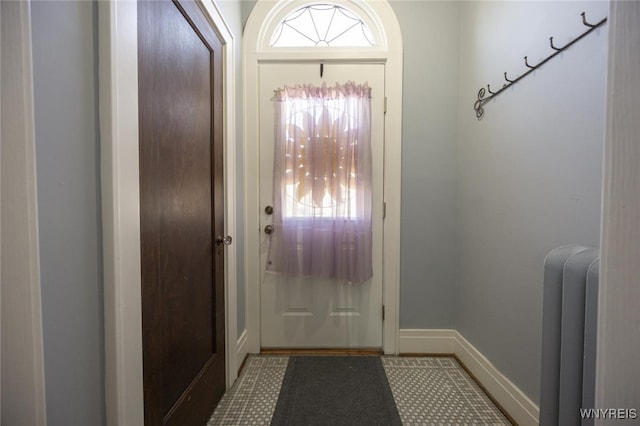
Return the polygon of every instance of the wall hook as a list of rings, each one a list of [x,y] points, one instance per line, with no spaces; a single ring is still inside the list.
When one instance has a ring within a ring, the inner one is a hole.
[[[507,72],[504,72],[504,77],[507,82],[512,83],[515,81],[511,80],[507,77]]]
[[[497,94],[497,92],[495,92],[491,91],[490,86],[490,84],[488,84],[487,87],[489,93],[493,95]]]
[[[528,61],[528,57],[526,56],[524,56],[525,65],[529,68],[531,69],[535,69],[536,67],[529,64]]]
[[[554,46],[553,41],[553,37],[554,36],[550,37],[550,44],[551,48],[557,51],[559,51],[563,49]]]
[[[589,27],[592,28],[596,26],[596,25],[591,24],[586,21],[586,17],[585,12],[583,12],[581,13],[582,19],[582,21],[584,25]]]

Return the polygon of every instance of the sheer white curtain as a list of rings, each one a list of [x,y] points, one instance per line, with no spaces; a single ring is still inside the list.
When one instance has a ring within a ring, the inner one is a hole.
[[[285,87],[275,91],[275,149],[273,189],[274,219],[267,265],[267,270],[279,272],[286,276],[326,278],[355,284],[367,281],[372,275],[372,191],[371,116],[370,89],[366,84],[360,85],[349,82],[342,85],[317,87],[312,85]]]

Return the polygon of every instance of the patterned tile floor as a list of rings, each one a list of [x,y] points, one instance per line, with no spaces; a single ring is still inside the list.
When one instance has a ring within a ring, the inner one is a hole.
[[[407,425],[510,425],[510,423],[477,384],[458,363],[453,357],[397,357],[383,356],[382,360],[402,422]]]
[[[381,358],[403,425],[510,425],[509,422],[454,358],[446,357],[403,357],[383,356]],[[269,425],[273,415],[289,357],[285,356],[250,356],[247,361],[239,378],[234,385],[223,397],[207,425]]]

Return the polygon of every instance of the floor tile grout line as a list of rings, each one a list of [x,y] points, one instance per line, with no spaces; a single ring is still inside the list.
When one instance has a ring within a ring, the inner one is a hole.
[[[230,400],[227,407],[226,412],[225,414],[229,414],[231,410],[233,407],[232,401]],[[235,392],[233,396],[232,394],[231,397],[235,396],[235,393],[238,393],[240,390],[241,385],[244,385],[244,380],[242,383],[238,383],[238,387]],[[244,413],[246,405],[248,404],[248,401],[245,401],[243,405],[242,403],[241,415]],[[227,416],[223,415],[222,418],[223,419]],[[243,379],[247,379],[245,376]],[[248,374],[248,370],[246,373]]]
[[[483,399],[487,406],[490,410],[494,420],[504,417],[500,411],[491,403],[486,395],[473,381],[470,377],[464,377],[465,384],[471,385],[470,387],[474,395]],[[463,399],[466,400],[469,405],[473,406],[473,402],[469,400],[469,395],[463,392],[461,392]],[[450,375],[450,372],[444,373]],[[456,373],[461,374],[457,370]]]
[[[234,386],[233,391],[228,394],[230,400],[226,405],[224,412],[216,414],[221,419],[220,422],[224,424],[235,405],[232,400],[238,393],[245,390],[240,388],[248,387],[247,391],[243,393],[247,393],[250,399],[242,401],[242,403],[237,405],[241,407],[240,413],[237,415],[240,420],[246,412],[249,405],[250,405],[252,397],[254,397],[256,388],[259,385],[260,379],[265,370],[264,366],[265,362],[258,362],[258,356],[251,356],[247,366],[248,368],[243,373],[243,375]],[[213,422],[216,412],[214,411],[209,420],[209,424]],[[250,377],[251,375],[255,375],[255,377]],[[288,358],[286,360],[288,363]]]
[[[403,357],[402,360],[394,359],[385,359],[384,365],[391,370],[400,371],[408,371],[418,369],[422,372],[430,371],[434,371],[440,374],[449,376],[448,379],[452,385],[452,389],[463,396],[467,408],[475,413],[476,420],[486,421],[486,413],[477,410],[475,402],[469,400],[469,395],[463,390],[458,387],[462,386],[477,398],[481,404],[492,416],[492,421],[501,420],[506,424],[510,424],[508,419],[503,414],[484,392],[478,393],[479,386],[475,382],[455,359],[453,356],[448,360],[454,368],[446,368],[443,361],[439,359],[435,366],[431,363],[434,359],[426,357]],[[396,378],[396,374],[390,374],[390,383],[394,392],[394,396],[398,395],[397,403],[404,410],[409,406],[415,405],[415,401],[403,401],[402,385],[395,382]],[[403,420],[410,424],[412,419],[410,413],[402,410]],[[459,377],[454,381],[453,373]]]
[[[250,395],[254,396],[253,395],[255,390],[258,385],[258,381],[261,376],[262,371],[260,371],[257,375],[257,379],[252,386]],[[244,414],[248,405],[248,402],[244,404],[243,407],[241,414]],[[288,356],[286,359],[286,360],[288,364]],[[255,358],[257,359],[257,355]],[[264,364],[262,367],[264,368]],[[286,370],[286,365],[285,368]],[[278,393],[279,395],[279,390]]]

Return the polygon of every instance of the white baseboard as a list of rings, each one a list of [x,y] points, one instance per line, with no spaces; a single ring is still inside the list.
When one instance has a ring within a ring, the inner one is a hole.
[[[399,348],[398,352],[401,354],[454,354],[455,350],[455,340],[456,330],[442,329],[401,329],[399,333]]]
[[[248,336],[246,328],[238,339],[237,344],[236,360],[238,368],[241,368],[245,359],[248,354]]]
[[[399,354],[421,353],[430,354],[454,354],[484,387],[487,391],[519,425],[538,425],[539,407],[505,376],[479,351],[460,334],[456,330],[400,329]]]
[[[539,411],[539,407],[532,401],[514,384],[505,376],[480,352],[459,333],[456,331],[456,348],[455,353],[458,358],[484,387],[487,391],[518,424],[522,426],[529,425],[538,425]]]

